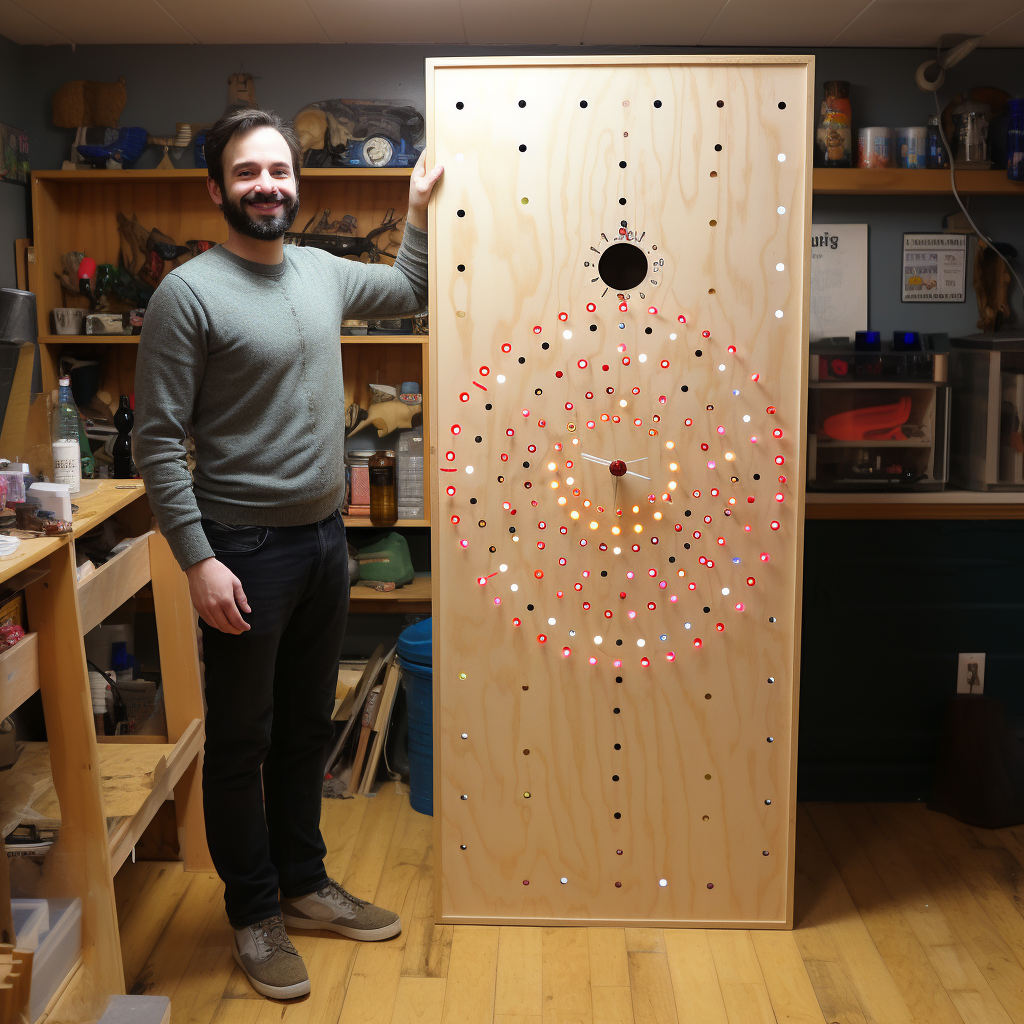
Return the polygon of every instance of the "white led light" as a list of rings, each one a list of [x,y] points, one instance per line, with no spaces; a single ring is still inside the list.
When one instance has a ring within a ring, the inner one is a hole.
[[[554,462],[550,462],[547,467],[549,471],[553,471],[556,469],[556,465]]]
[[[785,207],[780,205],[777,209],[777,214],[782,215],[786,213],[786,209]]]
[[[743,418],[743,422],[748,423],[746,422],[750,422],[750,416],[748,415],[744,415]]]
[[[641,354],[637,357],[640,363],[645,363],[647,360],[647,355],[645,354]]]
[[[627,405],[627,401],[623,399],[619,401],[619,403],[620,407],[625,408]]]
[[[508,568],[507,564],[501,564],[499,567],[499,571],[502,572],[506,572]]]
[[[621,553],[621,548],[619,547],[614,547],[613,549],[613,553],[617,555],[617,554]]]
[[[504,383],[506,379],[504,375],[500,374],[498,374],[496,379],[499,384]]]
[[[456,153],[455,158],[456,162],[462,162],[465,156],[461,153]]]
[[[660,879],[659,882],[659,886],[662,887],[666,887],[668,883],[666,879]]]
[[[675,333],[670,333],[669,337],[671,341],[672,340],[676,340],[677,336]]]
[[[781,262],[777,263],[775,269],[779,272],[783,272],[785,269],[785,264]]]
[[[566,877],[561,877],[560,881],[562,885],[563,884],[567,884],[568,880]]]
[[[645,640],[641,638],[637,640],[637,646],[641,648],[645,646]]]
[[[603,637],[601,636],[595,636],[594,639],[594,643],[598,645],[600,645],[603,641]]]
[[[684,628],[686,629],[690,629],[691,627],[691,623],[689,622],[685,622],[684,624]]]
[[[474,472],[474,468],[471,466],[466,466],[465,468],[465,472],[470,475]]]
[[[572,332],[569,330],[563,330],[563,339],[568,340],[572,338]]]
[[[549,617],[547,621],[549,625],[555,625],[556,623],[556,619],[552,617]]]
[[[512,584],[510,588],[512,592],[517,592],[519,588],[517,584]]]
[[[784,315],[782,310],[776,310],[775,313],[775,317],[781,319]]]
[[[566,480],[566,485],[571,486],[574,482],[574,478],[569,476]]]
[[[726,587],[727,588],[722,588],[721,592],[723,596],[728,596],[730,592],[730,589]]]
[[[719,364],[718,369],[720,370],[718,371],[723,371],[726,369],[725,364]]]
[[[462,733],[460,737],[464,740],[468,739],[468,734],[466,733]]]

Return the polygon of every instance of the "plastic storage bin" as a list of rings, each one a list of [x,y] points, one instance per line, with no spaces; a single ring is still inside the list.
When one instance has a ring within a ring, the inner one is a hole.
[[[408,696],[409,722],[408,750],[410,769],[410,805],[422,814],[432,815],[433,799],[432,668],[432,618],[427,618],[403,631],[398,640],[397,648]]]
[[[81,927],[82,911],[80,898],[70,899],[12,899],[11,904],[14,917],[18,948],[34,952],[30,1004],[31,1020],[37,1020],[78,959],[82,948]]]

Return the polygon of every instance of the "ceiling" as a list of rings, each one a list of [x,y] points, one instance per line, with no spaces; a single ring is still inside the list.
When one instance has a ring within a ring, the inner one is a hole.
[[[126,44],[409,43],[448,45],[664,46],[747,47],[933,47],[943,37],[986,36],[982,46],[1024,47],[1024,0],[670,0],[666,3],[634,0],[388,0],[380,7],[357,0],[223,0],[53,0],[0,0],[0,33],[19,44]]]

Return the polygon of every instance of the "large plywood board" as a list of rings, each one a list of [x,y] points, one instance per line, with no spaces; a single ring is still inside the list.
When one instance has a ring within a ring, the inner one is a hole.
[[[812,59],[801,57],[435,59],[427,67],[431,158],[446,168],[431,210],[434,593],[434,780],[439,920],[456,922],[585,923],[791,927],[806,368]]]

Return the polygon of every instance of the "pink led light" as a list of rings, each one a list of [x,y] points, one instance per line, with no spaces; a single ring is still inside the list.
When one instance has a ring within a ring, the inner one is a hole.
[[[752,435],[750,438],[750,442],[753,444],[757,444],[757,439],[756,435]]]
[[[667,582],[665,581],[660,581],[659,584],[659,588],[664,590],[667,586]]]
[[[710,460],[707,465],[709,469],[714,469],[716,464],[714,460]]]
[[[650,306],[647,311],[648,313],[653,315],[658,313],[658,309],[654,306]]]
[[[598,660],[594,657],[590,657],[588,662],[592,665],[596,665]]]
[[[469,544],[468,540],[464,539],[463,538],[460,542],[460,546],[463,548],[468,548]]]
[[[671,603],[677,603],[678,599],[678,595],[670,595],[669,599]]]
[[[523,409],[521,414],[525,417],[529,417],[530,413],[528,409]]]
[[[614,660],[612,665],[616,668],[620,668],[622,665],[622,661],[620,660]]]
[[[461,392],[459,396],[461,402],[468,402],[470,398],[469,394],[465,392]]]
[[[494,603],[496,606],[501,604],[501,599],[497,597],[494,599]]]
[[[735,605],[735,609],[739,612],[743,612],[745,610],[745,606],[742,602]]]
[[[744,526],[744,531],[747,532],[751,532],[751,526],[747,525]]]
[[[766,563],[770,561],[770,555],[766,552],[761,552],[759,557],[762,562]]]

